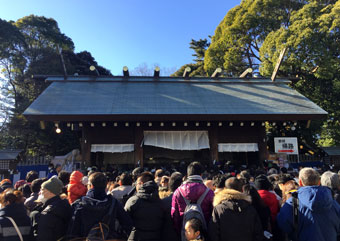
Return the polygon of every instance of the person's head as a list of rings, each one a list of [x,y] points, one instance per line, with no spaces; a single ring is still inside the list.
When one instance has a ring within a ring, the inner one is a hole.
[[[157,169],[155,172],[155,178],[160,178],[166,174],[164,172],[163,169]]]
[[[57,176],[54,176],[42,183],[40,193],[39,191],[39,196],[38,200],[42,201],[40,202],[45,202],[50,199],[56,196],[61,194],[63,186],[63,183],[59,180]]]
[[[280,190],[283,190],[284,186],[287,182],[294,181],[294,178],[289,174],[283,174],[279,175],[277,182],[278,186],[279,186]]]
[[[278,173],[277,169],[273,168],[270,168],[267,173],[269,175],[267,176],[274,174],[278,174]]]
[[[55,168],[57,173],[59,173],[61,171],[62,167],[60,164],[57,164]]]
[[[258,190],[270,190],[272,187],[272,185],[268,179],[266,175],[262,174],[260,175],[255,178],[255,183],[254,181],[255,186],[257,189]]]
[[[243,182],[235,177],[232,177],[228,178],[225,182],[225,188],[228,189],[232,189],[237,191],[242,192],[242,190]]]
[[[88,180],[90,188],[91,189],[101,190],[105,190],[107,185],[107,179],[103,173],[99,172],[95,172],[89,176],[89,180]]]
[[[37,178],[39,179],[35,179],[31,184],[31,191],[34,193],[39,193],[39,192],[41,188],[42,183],[45,181],[47,181],[42,178]]]
[[[137,178],[136,189],[138,191],[139,191],[140,187],[145,183],[149,181],[151,181],[155,178],[154,177],[151,172],[144,172]]]
[[[169,177],[167,176],[163,176],[161,177],[160,186],[163,187],[168,187],[169,181]]]
[[[29,171],[26,175],[26,182],[31,183],[36,179],[40,178],[39,177],[38,173],[37,172],[32,170],[33,171]]]
[[[1,208],[2,208],[9,205],[16,203],[22,203],[23,201],[23,196],[22,192],[17,190],[12,189],[8,189],[6,190],[0,194],[0,202]]]
[[[204,183],[205,186],[211,190],[215,191],[215,186],[214,188],[213,181],[211,180],[205,180]]]
[[[17,189],[22,192],[24,197],[26,198],[30,197],[32,191],[31,190],[30,184],[26,184],[28,183],[25,184]]]
[[[304,168],[300,170],[299,175],[299,185],[302,186],[311,186],[320,185],[320,176],[318,172],[312,168]]]
[[[14,188],[14,189],[18,190],[20,187],[27,183],[25,180],[19,180],[15,183]]]
[[[135,168],[132,172],[132,177],[134,182],[136,181],[139,176],[143,173],[144,169],[142,167],[139,167]]]
[[[244,178],[245,179],[247,183],[249,183],[251,176],[247,170],[244,170],[240,172],[240,178]]]
[[[197,175],[201,175],[203,173],[203,169],[202,165],[198,162],[192,162],[188,165],[187,170],[187,176]]]
[[[127,173],[124,173],[120,175],[119,178],[119,185],[123,186],[132,185],[132,179],[131,175]]]
[[[169,188],[170,192],[174,192],[181,184],[182,183],[183,175],[179,172],[175,172],[170,176],[169,183]]]
[[[332,189],[333,190],[339,190],[340,188],[340,182],[339,175],[330,171],[327,171],[323,173],[321,177],[321,184],[322,186],[326,186]]]
[[[69,185],[70,177],[70,173],[66,171],[61,171],[58,173],[58,177],[63,183],[65,187],[68,183]]]
[[[225,182],[229,176],[225,174],[218,174],[213,177],[213,185],[214,185],[216,189],[223,189],[225,186]]]
[[[188,220],[185,224],[185,235],[187,240],[196,240],[200,236],[203,229],[203,227],[202,223],[199,219],[195,218]]]

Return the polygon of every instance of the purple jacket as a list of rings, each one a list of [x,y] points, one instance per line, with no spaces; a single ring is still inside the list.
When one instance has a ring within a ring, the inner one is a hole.
[[[178,189],[180,189],[185,198],[194,202],[196,202],[199,198],[204,192],[207,187],[203,183],[199,182],[189,182],[181,185],[174,193],[172,199],[171,216],[176,230],[179,234],[181,232],[183,215],[186,207],[186,204]],[[202,210],[207,224],[208,224],[210,220],[212,215],[213,205],[214,192],[210,189],[206,196],[201,205]]]

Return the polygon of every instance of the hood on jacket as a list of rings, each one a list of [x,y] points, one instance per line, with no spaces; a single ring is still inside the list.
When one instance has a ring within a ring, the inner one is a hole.
[[[70,184],[72,184],[81,183],[82,177],[83,179],[83,174],[81,172],[77,171],[73,171],[71,175],[70,176]]]
[[[323,186],[305,186],[298,189],[298,198],[300,202],[300,204],[305,206],[312,211],[317,212],[321,212],[325,210],[327,210],[331,208],[333,204],[333,198],[331,190],[327,187]]]
[[[137,195],[138,197],[146,199],[158,199],[159,197],[158,191],[158,187],[157,182],[156,184],[153,180],[151,181],[145,182],[139,189]]]
[[[18,217],[23,216],[27,216],[26,209],[24,205],[22,204],[13,203],[13,204],[8,205],[1,209],[0,210],[0,216],[9,216],[11,217],[16,216]]]
[[[247,195],[236,190],[230,189],[223,189],[223,190],[217,193],[216,194],[214,197],[213,206],[216,206],[224,201],[230,201],[235,200],[233,201],[242,200],[249,202],[250,205],[251,201],[251,197]]]
[[[182,195],[188,200],[190,200],[196,202],[205,191],[208,188],[201,182],[189,182],[182,184],[179,188]]]

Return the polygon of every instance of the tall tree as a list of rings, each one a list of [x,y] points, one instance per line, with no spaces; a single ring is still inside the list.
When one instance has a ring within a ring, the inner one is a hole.
[[[206,76],[206,73],[204,69],[204,59],[205,53],[210,44],[207,39],[200,39],[196,41],[197,40],[192,39],[190,43],[190,48],[194,50],[195,53],[191,55],[196,58],[192,60],[195,62],[193,63],[187,64],[182,66],[179,70],[172,74],[172,76],[182,76],[184,72],[186,67],[190,67],[191,69],[189,76]]]
[[[340,1],[332,0],[311,0],[307,1],[299,0],[243,0],[240,5],[230,10],[216,29],[215,34],[212,38],[212,42],[205,55],[205,70],[209,75],[218,67],[223,67],[226,74],[230,76],[237,76],[247,68],[258,69],[263,76],[270,76],[273,70],[279,55],[283,47],[289,47],[278,75],[299,77],[298,81],[292,84],[293,87],[329,112],[329,117],[327,121],[314,121],[309,129],[303,127],[292,133],[284,127],[271,128],[274,135],[293,134],[300,136],[306,143],[331,144],[340,144],[340,138],[340,107],[339,58],[340,48],[339,42],[340,12],[339,7]]]
[[[228,12],[223,20],[216,29],[210,46],[205,55],[205,62],[204,69],[210,76],[218,66],[223,68],[225,73],[230,76],[236,76],[240,74],[247,68],[258,69],[261,60],[259,52],[263,42],[269,33],[278,29],[282,26],[287,27],[290,25],[290,17],[293,12],[299,9],[304,5],[306,1],[300,0],[243,0],[241,4],[232,9]]]
[[[62,33],[59,28],[57,22],[53,19],[31,15],[20,19],[16,22],[12,22],[0,21],[0,28],[4,26],[13,32],[6,31],[0,32],[4,39],[11,39],[14,32],[18,37],[14,39],[16,44],[8,45],[4,44],[0,45],[0,62],[2,75],[1,84],[4,88],[3,96],[7,102],[6,106],[13,108],[4,126],[3,131],[4,135],[0,135],[0,147],[7,147],[24,149],[31,154],[63,154],[79,146],[77,133],[65,130],[61,136],[53,132],[54,128],[52,123],[47,124],[45,131],[40,129],[38,123],[28,122],[21,114],[29,105],[49,84],[41,79],[32,79],[31,75],[35,74],[50,75],[62,75],[63,71],[58,50],[58,46],[63,49],[62,53],[68,74],[77,74],[96,75],[96,73],[90,71],[89,66],[94,65],[100,74],[111,75],[110,71],[98,65],[90,53],[85,51],[78,53],[74,53],[74,45],[71,39]],[[8,49],[12,51],[5,51]],[[7,55],[1,53],[8,53]]]
[[[261,69],[262,75],[269,75],[273,69],[279,52],[284,46],[288,47],[288,52],[280,69],[280,74],[283,76],[293,75],[299,77],[299,80],[292,86],[329,112],[328,120],[314,129],[314,138],[318,139],[319,144],[329,145],[334,144],[340,144],[340,58],[340,47],[339,43],[340,39],[340,1],[312,1],[291,16],[291,25],[287,28],[281,28],[269,34],[264,42],[260,52],[262,62]]]

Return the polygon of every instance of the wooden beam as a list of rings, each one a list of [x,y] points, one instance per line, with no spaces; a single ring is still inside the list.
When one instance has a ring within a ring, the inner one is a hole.
[[[216,78],[222,73],[222,69],[220,68],[216,68],[216,69],[212,75],[211,74],[211,78]]]
[[[210,151],[211,163],[212,165],[214,161],[218,161],[219,157],[218,156],[218,129],[215,127],[210,127],[208,131],[209,139]]]
[[[274,82],[276,78],[277,74],[278,71],[282,62],[282,61],[287,49],[285,46],[281,51],[280,55],[278,59],[274,70],[271,77],[272,82]]]
[[[191,71],[191,68],[190,67],[186,67],[183,74],[183,78],[188,79],[189,79],[189,75]]]
[[[253,72],[253,69],[252,68],[248,68],[238,77],[240,78],[244,78],[248,75],[246,74],[249,74]]]
[[[135,166],[137,166],[139,161],[141,167],[143,167],[144,163],[143,158],[143,147],[142,143],[144,138],[143,128],[139,126],[138,128],[136,125],[134,135],[135,140],[134,143],[135,148],[134,157],[134,162]]]

